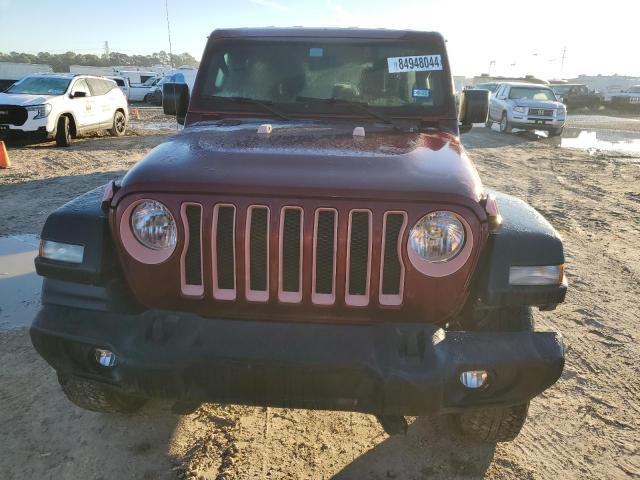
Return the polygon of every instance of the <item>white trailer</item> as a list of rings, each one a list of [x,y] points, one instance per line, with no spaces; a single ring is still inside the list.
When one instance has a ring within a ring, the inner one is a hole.
[[[42,64],[12,63],[14,62],[0,62],[0,92],[5,90],[18,80],[27,75],[39,73],[53,73],[51,66]]]

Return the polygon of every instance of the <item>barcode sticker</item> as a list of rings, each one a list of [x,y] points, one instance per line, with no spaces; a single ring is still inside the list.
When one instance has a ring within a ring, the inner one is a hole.
[[[439,71],[443,69],[441,58],[441,55],[421,55],[417,56],[395,57],[387,58],[388,64],[388,69],[389,73],[398,73],[416,71]]]

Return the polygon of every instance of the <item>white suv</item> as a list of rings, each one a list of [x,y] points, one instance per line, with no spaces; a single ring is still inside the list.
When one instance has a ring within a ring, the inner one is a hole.
[[[0,94],[0,138],[19,137],[34,137],[38,139],[55,138],[57,146],[69,146],[72,136],[91,131],[107,130],[114,136],[121,136],[125,134],[128,121],[128,110],[126,97],[114,81],[104,78],[84,75],[62,74],[38,74],[25,77]]]
[[[562,134],[567,115],[566,105],[558,101],[552,89],[545,85],[521,83],[501,83],[490,98],[487,126],[491,127],[494,122],[499,123],[501,132],[508,133],[514,128],[529,130],[546,130],[550,136],[558,136]]]

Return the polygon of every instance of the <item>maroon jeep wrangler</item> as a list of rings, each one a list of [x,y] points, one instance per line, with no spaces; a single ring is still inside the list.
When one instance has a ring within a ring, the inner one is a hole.
[[[77,405],[95,411],[133,412],[152,396],[172,400],[176,413],[191,411],[202,402],[356,411],[375,414],[389,434],[406,430],[405,416],[439,413],[451,415],[465,435],[485,441],[511,441],[525,422],[529,401],[557,381],[564,365],[564,346],[558,332],[533,332],[532,307],[549,310],[564,300],[566,289],[562,241],[551,225],[534,209],[518,199],[484,188],[458,137],[487,116],[487,90],[465,90],[457,110],[444,38],[436,33],[385,30],[239,29],[214,31],[210,36],[192,93],[185,84],[164,85],[164,112],[175,115],[186,128],[154,149],[123,178],[85,194],[52,213],[44,226],[36,270],[43,276],[42,307],[30,329],[33,346],[55,368],[64,393]]]

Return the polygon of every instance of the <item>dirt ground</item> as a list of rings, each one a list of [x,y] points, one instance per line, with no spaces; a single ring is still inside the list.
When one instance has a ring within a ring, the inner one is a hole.
[[[506,135],[480,127],[462,138],[486,185],[523,198],[545,215],[564,236],[570,289],[565,303],[553,312],[536,313],[537,330],[561,330],[568,346],[566,366],[561,381],[531,403],[530,415],[521,435],[512,443],[494,446],[466,444],[452,438],[443,419],[422,417],[413,420],[407,436],[388,437],[370,415],[206,404],[188,416],[171,415],[168,405],[154,401],[136,416],[96,414],[78,409],[63,397],[51,368],[34,352],[25,329],[0,332],[0,479],[164,479],[187,478],[224,479],[434,479],[466,478],[515,479],[599,479],[640,478],[640,389],[638,385],[640,298],[640,156],[561,149],[550,140],[522,134]],[[77,195],[122,174],[169,134],[171,125],[151,124],[149,129],[139,128],[123,139],[93,138],[76,141],[70,149],[57,149],[48,144],[9,149],[14,168],[0,172],[0,234],[37,233],[49,211]],[[637,129],[634,120],[616,120],[600,117],[580,120],[591,128]],[[153,122],[153,111],[144,113]]]

